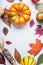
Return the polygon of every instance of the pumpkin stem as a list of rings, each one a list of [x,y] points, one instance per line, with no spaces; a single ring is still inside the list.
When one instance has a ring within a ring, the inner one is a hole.
[[[21,16],[22,12],[18,12],[18,15]]]

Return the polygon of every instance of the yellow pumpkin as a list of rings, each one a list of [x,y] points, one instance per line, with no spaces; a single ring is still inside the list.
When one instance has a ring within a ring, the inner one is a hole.
[[[23,26],[26,22],[30,20],[31,12],[29,8],[26,4],[22,3],[16,3],[12,4],[12,5],[8,10],[8,14],[10,19],[13,23],[14,25],[18,25]]]
[[[36,60],[31,56],[26,56],[22,58],[21,61],[21,65],[36,65]]]

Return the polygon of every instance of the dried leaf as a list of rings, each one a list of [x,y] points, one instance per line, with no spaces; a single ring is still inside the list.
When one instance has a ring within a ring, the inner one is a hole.
[[[30,22],[30,26],[31,28],[34,24],[34,22],[33,18]]]
[[[8,19],[2,18],[3,22],[9,26],[10,27],[11,27],[11,23]]]
[[[8,31],[9,30],[5,27],[4,26],[3,31],[4,35],[7,35]]]
[[[14,56],[17,62],[20,64],[21,58],[21,56],[19,52],[15,49]]]
[[[6,0],[11,3],[15,1],[13,0]]]
[[[7,46],[8,45],[12,44],[12,42],[10,41],[6,41]]]
[[[42,36],[43,34],[43,29],[41,29],[39,36]]]
[[[37,25],[37,29],[36,27],[35,32],[36,30],[35,34],[39,34],[39,36],[42,36],[43,34],[43,29],[41,25]]]
[[[37,25],[37,29],[41,29],[43,27],[41,25]]]
[[[40,34],[41,30],[39,30],[41,29],[37,30],[35,34]]]
[[[35,56],[40,52],[43,47],[42,42],[41,44],[41,40],[37,39],[36,40],[36,44],[32,44],[34,43],[30,44],[30,46],[32,49],[27,52],[30,53],[30,54]]]
[[[5,60],[4,56],[0,53],[0,64],[4,64],[5,65]]]
[[[7,15],[8,9],[5,8],[4,11],[5,15],[6,13]]]
[[[10,28],[11,26],[11,21],[9,19],[7,12],[8,11],[5,7],[4,11],[4,15],[2,17],[3,22],[9,26]]]

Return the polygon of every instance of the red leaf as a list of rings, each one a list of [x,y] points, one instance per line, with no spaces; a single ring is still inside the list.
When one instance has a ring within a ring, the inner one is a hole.
[[[34,24],[34,22],[33,18],[30,22],[30,26],[31,28]]]
[[[4,56],[0,53],[0,64],[4,64],[5,65],[5,60]]]
[[[40,36],[42,36],[43,34],[43,29],[41,29],[41,31],[39,35]]]
[[[37,32],[34,34],[40,34],[41,30],[40,29],[35,31]]]
[[[12,44],[12,42],[8,41],[6,41],[7,46],[8,45]]]
[[[8,32],[8,29],[5,27],[3,28],[3,32],[6,36]]]
[[[42,36],[43,34],[43,29],[41,25],[37,25],[37,27],[35,31],[37,32],[34,34],[39,34],[39,36]]]
[[[37,25],[38,28],[42,28],[42,26],[41,25]]]
[[[11,3],[15,1],[13,0],[6,0]]]
[[[37,25],[37,27],[35,31],[39,30],[43,27],[41,25]]]

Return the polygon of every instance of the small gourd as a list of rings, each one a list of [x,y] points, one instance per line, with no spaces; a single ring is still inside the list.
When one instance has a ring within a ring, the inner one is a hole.
[[[41,12],[38,12],[36,16],[36,20],[41,23],[43,23],[43,11],[39,11]]]
[[[36,60],[31,56],[26,56],[22,58],[21,61],[21,65],[36,65]]]

